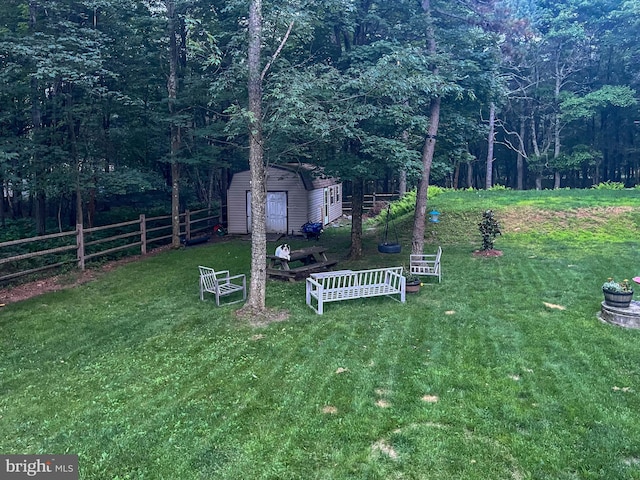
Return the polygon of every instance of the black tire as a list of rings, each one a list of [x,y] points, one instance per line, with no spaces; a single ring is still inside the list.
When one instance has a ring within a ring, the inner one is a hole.
[[[396,243],[384,243],[378,245],[378,251],[381,253],[392,254],[401,252],[401,245]]]

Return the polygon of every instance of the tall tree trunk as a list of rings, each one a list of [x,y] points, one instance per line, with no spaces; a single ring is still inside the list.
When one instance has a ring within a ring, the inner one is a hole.
[[[493,185],[493,172],[494,152],[495,130],[495,109],[496,111],[495,102],[490,103],[489,125],[488,144],[488,148],[486,166],[486,171],[485,188],[490,189]]]
[[[404,167],[399,173],[398,187],[399,193],[400,198],[404,197],[407,191],[407,172]],[[409,138],[409,133],[405,130],[402,134],[402,139],[406,146],[408,142]]]
[[[436,139],[439,123],[441,101],[440,97],[436,97],[431,100],[428,132],[426,138],[423,148],[422,157],[423,172],[418,185],[412,237],[412,254],[420,254],[423,252],[428,190],[429,185],[430,171],[435,151]]]
[[[359,259],[362,255],[362,221],[364,197],[364,182],[362,178],[352,180],[352,218],[351,241],[351,245],[349,255],[349,259]]]
[[[402,198],[406,194],[407,190],[407,172],[405,168],[400,171],[398,185],[399,197]]]
[[[461,164],[459,161],[456,161],[454,169],[454,172],[452,182],[452,187],[454,190],[458,190],[460,172]]]
[[[5,184],[4,180],[0,174],[0,226],[5,227],[6,225],[5,216],[6,218],[5,197]]]
[[[220,219],[222,223],[226,223],[228,220],[227,215],[228,211],[227,209],[228,201],[227,196],[229,185],[228,186],[229,170],[227,167],[222,167],[220,170],[220,190],[219,194],[220,202]]]
[[[422,162],[423,170],[421,178],[418,184],[418,188],[416,198],[416,204],[412,234],[412,254],[421,254],[423,251],[427,201],[430,171],[434,155],[439,124],[441,101],[441,97],[437,95],[431,99],[430,105],[429,124],[422,154]],[[427,31],[427,45],[429,54],[434,56],[437,52],[437,47],[435,35],[433,27],[429,27]],[[430,4],[430,0],[422,0],[422,8],[426,15],[431,16]],[[437,65],[433,65],[431,69],[434,76],[438,76],[438,69]]]
[[[526,119],[523,114],[520,119],[519,138],[519,148],[517,156],[517,190],[524,190],[524,163],[525,145],[524,141],[526,128]]]
[[[181,143],[181,135],[180,128],[171,117],[170,161],[171,163],[171,185],[172,189],[171,200],[172,234],[172,248],[180,248],[180,210],[179,181],[180,171],[177,157]],[[169,0],[166,2],[168,21],[169,47],[169,63],[170,69],[167,84],[168,100],[169,112],[172,117],[175,113],[175,105],[177,97],[178,69],[178,53],[176,23],[176,10],[175,1]]]
[[[37,192],[35,202],[35,215],[36,221],[37,235],[45,235],[46,231],[46,195],[44,190],[39,189]]]
[[[536,127],[535,116],[532,111],[530,119],[531,139],[534,152],[538,162],[540,161],[540,156],[541,154],[537,138],[537,131]],[[542,173],[539,166],[535,173],[535,186],[536,190],[542,190]]]
[[[265,311],[266,285],[266,171],[264,163],[263,129],[262,120],[261,32],[262,28],[262,0],[251,0],[249,16],[248,77],[248,89],[250,120],[249,126],[250,140],[249,161],[251,185],[251,270],[250,287],[247,302],[242,310],[257,314]]]
[[[468,161],[467,164],[467,173],[466,178],[467,188],[469,188],[473,187],[473,165],[472,161]]]
[[[557,161],[560,155],[561,147],[560,139],[561,125],[559,106],[560,100],[561,78],[560,74],[556,72],[556,79],[554,93],[555,106],[554,123],[554,170],[554,189],[560,189],[560,167]]]
[[[83,165],[78,149],[78,145],[75,127],[75,123],[72,112],[73,110],[72,94],[69,92],[68,99],[69,97],[66,115],[66,119],[68,127],[68,133],[71,156],[75,164],[76,184],[75,186],[76,224],[84,224],[83,200],[82,195],[83,183],[82,179]]]
[[[35,176],[35,187],[32,193],[35,197],[35,222],[37,235],[44,235],[46,232],[46,196],[43,185],[46,175],[39,165],[40,158],[39,148],[32,148],[32,160],[33,164],[36,169]],[[33,132],[31,137],[33,142],[36,143],[40,141],[40,132],[42,128],[42,124],[41,111],[39,99],[39,86],[37,78],[33,76],[30,81],[31,97],[31,116]],[[32,0],[29,3],[29,27],[31,34],[35,34],[37,18],[37,3]]]

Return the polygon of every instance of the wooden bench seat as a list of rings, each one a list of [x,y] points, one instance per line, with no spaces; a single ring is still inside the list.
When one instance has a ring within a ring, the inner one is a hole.
[[[328,261],[319,262],[288,269],[267,268],[267,275],[270,277],[274,277],[293,280],[299,280],[308,277],[311,273],[323,272],[336,265],[338,262],[334,260],[326,260]]]

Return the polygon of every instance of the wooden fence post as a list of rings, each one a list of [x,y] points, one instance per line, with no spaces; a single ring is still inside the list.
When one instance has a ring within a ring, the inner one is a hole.
[[[76,226],[76,236],[77,252],[78,266],[81,270],[85,270],[85,254],[84,241],[83,224],[79,222]]]
[[[146,219],[145,214],[141,214],[140,217],[140,225],[141,247],[141,251],[142,255],[146,255],[147,251],[146,232]]]
[[[189,210],[185,210],[185,237],[187,241],[191,240],[191,225],[190,212]]]

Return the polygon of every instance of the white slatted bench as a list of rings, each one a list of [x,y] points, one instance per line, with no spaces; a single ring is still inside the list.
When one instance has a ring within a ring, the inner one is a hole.
[[[311,274],[306,280],[306,303],[318,314],[322,315],[324,303],[345,300],[370,297],[399,295],[399,301],[405,304],[405,290],[406,280],[404,276],[402,267],[385,268],[355,271],[346,270]]]
[[[438,282],[441,282],[441,262],[442,248],[439,246],[436,254],[410,254],[410,273],[414,275],[423,276],[434,276],[438,277]]]

